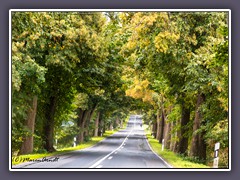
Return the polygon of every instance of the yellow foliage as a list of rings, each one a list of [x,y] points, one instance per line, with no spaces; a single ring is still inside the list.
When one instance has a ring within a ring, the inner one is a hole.
[[[137,41],[129,41],[127,44],[127,48],[131,50],[132,49],[136,48],[137,43],[135,42]]]
[[[44,17],[47,19],[50,19],[52,17],[45,12],[44,13]]]
[[[40,35],[41,34],[38,33],[30,35],[30,37],[28,37],[32,40],[36,40],[39,39]]]
[[[160,32],[155,38],[154,40],[155,46],[159,52],[163,52],[166,53],[168,49],[168,44],[172,43],[176,43],[177,41],[180,37],[180,35],[178,34],[176,34],[166,31],[162,32]]]
[[[228,99],[227,98],[223,98],[221,97],[217,99],[220,101],[221,105],[224,109],[224,110],[228,112]]]
[[[129,88],[131,89],[126,90],[126,95],[132,97],[136,99],[141,99],[145,102],[148,102],[153,104],[154,102],[153,97],[154,91],[153,91],[149,89],[148,90],[149,81],[147,80],[143,80],[141,81],[135,77],[133,81],[133,83],[131,87]]]
[[[149,81],[147,80],[142,81],[141,83],[144,89],[145,88],[146,89],[148,87],[149,83]]]
[[[62,25],[66,24],[65,23],[65,20],[61,20],[60,23]]]
[[[220,93],[222,91],[222,87],[221,86],[217,86],[217,89]]]
[[[82,36],[87,36],[88,32],[88,31],[85,26],[82,26],[79,33],[81,37]]]

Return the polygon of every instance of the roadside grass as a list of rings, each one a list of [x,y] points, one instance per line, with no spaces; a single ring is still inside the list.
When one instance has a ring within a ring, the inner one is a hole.
[[[146,134],[146,136],[150,145],[155,153],[156,153],[160,156],[167,162],[175,168],[210,168],[212,167],[202,164],[193,162],[184,157],[177,154],[167,149],[164,149],[162,152],[162,146],[158,141],[158,140],[153,138],[149,130],[147,125],[144,125],[144,129]]]
[[[105,132],[102,137],[92,137],[90,141],[86,142],[83,143],[75,147],[71,147],[59,149],[56,151],[52,153],[48,153],[30,154],[17,156],[13,156],[12,159],[12,165],[16,165],[21,163],[42,158],[54,156],[64,154],[72,151],[84,149],[92,146],[96,144],[104,139],[109,136],[110,136],[118,131],[117,129],[112,131],[110,130]]]

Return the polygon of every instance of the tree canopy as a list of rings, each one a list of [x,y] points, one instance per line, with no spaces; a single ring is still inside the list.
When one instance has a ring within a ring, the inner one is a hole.
[[[71,146],[73,138],[77,136],[77,143],[82,143],[89,140],[94,136],[100,136],[106,129],[119,127],[130,113],[141,113],[145,123],[150,126],[154,137],[162,143],[163,138],[165,147],[172,151],[208,164],[212,162],[212,154],[215,142],[220,142],[222,149],[220,165],[224,167],[228,166],[228,121],[229,94],[228,89],[229,81],[228,12],[146,12],[12,12],[11,20],[12,36],[12,78],[12,153],[24,154],[45,151],[53,152],[58,147]],[[57,138],[58,146],[54,143]]]

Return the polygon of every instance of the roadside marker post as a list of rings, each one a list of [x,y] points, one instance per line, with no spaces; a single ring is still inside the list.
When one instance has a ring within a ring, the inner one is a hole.
[[[220,143],[219,142],[215,144],[214,153],[214,159],[213,164],[213,168],[218,168],[219,157],[218,156],[220,147]]]
[[[74,137],[74,140],[73,147],[76,147],[76,137]]]
[[[162,152],[164,149],[164,139],[162,139]]]

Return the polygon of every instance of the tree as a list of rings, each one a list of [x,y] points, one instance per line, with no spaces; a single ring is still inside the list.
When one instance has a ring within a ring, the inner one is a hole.
[[[20,149],[19,154],[25,154],[33,152],[33,137],[35,125],[35,120],[37,109],[37,102],[38,96],[41,92],[41,85],[45,82],[45,78],[46,68],[36,63],[36,62],[31,51],[28,51],[27,45],[31,48],[33,46],[26,44],[29,40],[34,37],[28,35],[32,31],[31,28],[32,24],[28,21],[32,15],[28,13],[25,14],[17,12],[13,14],[12,23],[12,100],[12,113],[13,133],[13,137],[12,139],[15,144],[13,146],[16,151]],[[24,21],[27,23],[20,23]]]

